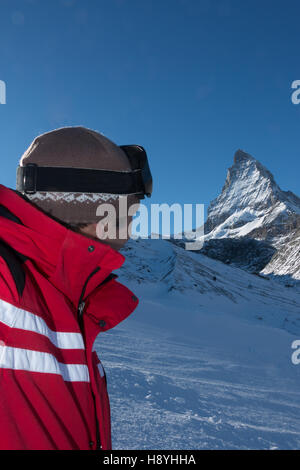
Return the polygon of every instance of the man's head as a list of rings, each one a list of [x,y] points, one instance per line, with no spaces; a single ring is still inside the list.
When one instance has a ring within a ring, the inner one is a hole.
[[[36,138],[20,159],[20,168],[32,163],[39,167],[57,168],[61,167],[72,169],[108,170],[115,173],[107,173],[106,189],[102,192],[56,191],[52,191],[50,185],[47,191],[39,191],[25,194],[33,204],[57,220],[73,229],[82,233],[86,236],[97,239],[110,245],[115,249],[120,249],[126,242],[130,236],[130,231],[126,230],[127,234],[126,238],[120,238],[119,228],[124,226],[124,213],[120,213],[119,206],[120,198],[127,201],[127,210],[132,206],[131,215],[126,219],[127,229],[132,220],[132,216],[138,208],[140,195],[132,193],[126,194],[118,194],[115,188],[111,189],[111,193],[107,191],[110,179],[109,175],[113,176],[125,173],[131,177],[132,164],[125,151],[102,134],[83,127],[67,127],[48,132]],[[111,224],[115,222],[115,231],[110,231],[108,237],[104,239],[103,235],[111,225],[107,224],[107,214],[100,211],[101,204],[110,204],[112,211],[109,218]],[[73,173],[69,171],[67,178],[72,178]],[[80,181],[86,177],[86,173],[79,177]],[[70,188],[70,181],[66,181],[66,188]],[[89,175],[94,178],[95,172]],[[64,182],[60,182],[63,187]]]

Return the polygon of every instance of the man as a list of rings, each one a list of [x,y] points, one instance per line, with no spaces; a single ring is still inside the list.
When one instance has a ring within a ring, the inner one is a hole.
[[[120,236],[120,226],[124,227],[124,216],[119,211],[119,200],[126,198],[129,208],[137,210],[139,199],[152,195],[152,179],[144,149],[139,146],[118,146],[101,134],[82,127],[56,129],[37,138],[21,158],[17,176],[17,192],[0,185],[0,449],[111,449],[110,409],[104,369],[93,347],[97,335],[113,327],[126,318],[137,307],[138,299],[129,289],[117,281],[113,271],[121,267],[125,260],[124,256],[118,251],[130,237],[130,223],[134,210],[126,223],[129,229],[125,239]],[[105,219],[100,206],[109,203],[116,213],[115,230],[106,230],[113,218]]]

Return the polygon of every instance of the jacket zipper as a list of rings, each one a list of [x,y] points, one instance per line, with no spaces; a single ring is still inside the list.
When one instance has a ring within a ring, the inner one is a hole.
[[[85,306],[85,302],[83,299],[86,289],[88,283],[92,276],[97,273],[100,269],[100,267],[97,267],[95,270],[90,273],[85,282],[82,289],[78,304],[78,308],[77,309],[79,325],[80,325],[82,331],[82,321],[83,311]]]
[[[97,273],[100,269],[98,266],[95,270],[90,273],[85,282],[82,289],[78,304],[77,312],[78,316],[78,320],[81,331],[83,332],[83,315],[86,302],[86,297],[84,300],[84,296],[86,289],[87,285],[92,276]],[[96,427],[96,449],[100,451],[102,447],[101,444],[99,426],[99,424],[96,411],[96,406],[95,397],[93,393],[94,407],[95,411]],[[96,288],[100,287],[102,285],[112,279],[119,276],[113,273],[110,273]]]
[[[95,270],[90,273],[85,282],[82,289],[79,300],[78,305],[77,311],[78,317],[78,321],[80,328],[83,334],[83,316],[85,304],[85,301],[83,300],[87,285],[92,276],[97,273],[100,269],[98,266]],[[95,397],[93,391],[92,394],[94,405],[95,414],[96,430],[96,450],[100,450],[101,449],[101,445],[99,428],[99,424],[97,416],[96,407]]]
[[[77,311],[78,315],[79,324],[82,326],[82,317],[86,302],[85,303],[87,296],[84,300],[84,294],[86,290],[87,285],[91,277],[99,271],[100,269],[98,266],[88,277],[85,282],[79,299]],[[99,288],[101,286],[112,279],[118,277],[115,273],[110,273],[101,283],[97,285],[95,289]]]

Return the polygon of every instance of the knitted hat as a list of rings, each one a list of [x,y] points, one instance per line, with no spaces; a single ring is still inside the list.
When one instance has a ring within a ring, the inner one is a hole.
[[[130,171],[131,167],[127,156],[121,148],[102,134],[83,127],[65,127],[41,135],[36,138],[22,156],[20,162],[20,166],[24,166],[29,163],[34,163],[39,166],[99,169],[121,171]],[[118,217],[120,195],[107,193],[51,192],[45,192],[37,191],[35,194],[25,194],[34,204],[48,214],[63,222],[71,224],[86,223],[95,223],[100,220],[96,213],[97,209],[101,203],[109,203],[114,205]],[[139,202],[137,195],[131,194],[126,196],[128,209],[131,205]]]

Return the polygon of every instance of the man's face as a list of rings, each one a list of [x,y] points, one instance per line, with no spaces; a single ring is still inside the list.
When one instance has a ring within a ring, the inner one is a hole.
[[[110,245],[113,249],[118,250],[124,246],[130,237],[130,225],[134,214],[137,210],[140,200],[135,194],[127,196],[127,215],[129,207],[135,204],[135,211],[130,213],[131,215],[124,218],[124,216],[119,214],[119,210],[117,209],[115,220],[116,230],[116,237],[108,236],[106,238],[102,238],[101,234],[103,230],[107,231],[107,227],[105,223],[103,228],[100,224],[105,217],[97,213],[97,218],[99,222],[90,224],[80,229],[80,232],[84,235],[101,242]],[[131,171],[131,166],[127,156],[125,154],[113,155],[113,158],[101,161],[101,168],[106,169],[120,171]],[[120,238],[119,229],[123,227],[122,231],[124,234],[124,226],[128,228],[125,232],[126,238]]]
[[[108,232],[109,225],[106,222],[108,218],[104,217],[97,223],[88,224],[84,227],[80,228],[80,233],[88,237],[101,242],[109,245],[116,250],[120,250],[127,242],[130,238],[131,234],[131,224],[134,214],[138,211],[139,200],[135,201],[134,211],[133,215],[129,215],[125,216],[116,213],[116,217],[111,218],[111,228],[113,225],[112,235],[108,234],[105,238],[103,234]],[[124,232],[126,237],[124,239]]]

